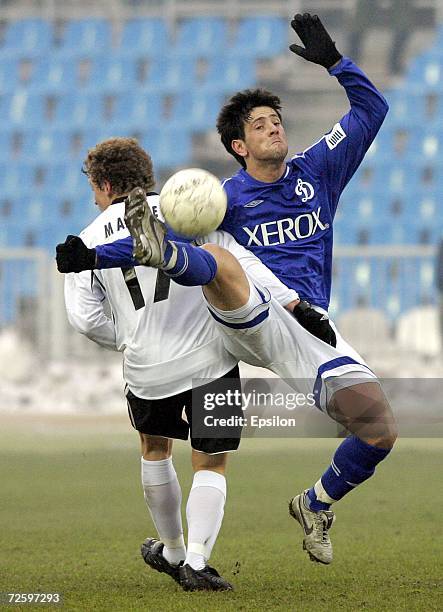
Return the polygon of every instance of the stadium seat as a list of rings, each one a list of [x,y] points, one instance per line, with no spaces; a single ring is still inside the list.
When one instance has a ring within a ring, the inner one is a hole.
[[[438,91],[442,90],[442,75],[443,63],[440,58],[428,53],[417,57],[411,64],[407,72],[406,77],[407,82],[416,87],[421,87],[427,90],[434,90]]]
[[[79,78],[78,69],[78,58],[67,58],[48,55],[37,60],[30,81],[29,86],[34,91],[44,93],[52,93],[57,94],[69,92],[77,88],[82,84]]]
[[[68,125],[72,128],[87,129],[89,126],[95,128],[104,122],[104,103],[103,96],[96,93],[88,94],[74,92],[60,96],[57,104],[53,123],[53,127],[61,128]]]
[[[47,124],[49,118],[47,112],[47,99],[44,95],[31,93],[27,90],[19,89],[12,95],[5,96],[1,99],[0,106],[0,112],[4,121],[6,121],[9,127],[22,127],[39,125],[40,126]]]
[[[228,25],[226,20],[218,17],[198,17],[186,19],[180,24],[174,47],[175,54],[188,55],[196,57],[208,57],[224,53],[225,49],[229,48],[229,38]]]
[[[192,140],[190,134],[187,130],[173,127],[171,129],[163,128],[147,130],[141,137],[141,145],[148,151],[152,158],[155,170],[169,168],[182,165],[190,160],[192,149]]]
[[[137,73],[137,61],[131,57],[123,57],[118,54],[114,53],[96,58],[93,63],[90,80],[91,90],[114,93],[119,93],[128,88],[132,89],[140,85]]]
[[[53,31],[51,22],[43,19],[21,19],[23,20],[12,21],[7,25],[4,39],[4,43],[0,50],[4,53],[14,52],[18,53],[22,56],[26,55],[32,57],[46,54],[52,46],[53,40]]]
[[[288,37],[290,30],[287,20],[272,15],[247,18],[240,21],[233,46],[233,51],[240,56],[246,56],[263,59],[268,59],[286,51],[288,44]]]
[[[37,168],[40,167],[34,163],[19,163],[5,163],[0,166],[0,175],[2,178],[2,193],[6,195],[11,195],[15,197],[21,197],[21,194],[26,194],[26,196],[35,188]]]
[[[399,345],[407,351],[415,352],[424,357],[435,357],[440,354],[442,349],[440,340],[438,310],[433,306],[422,306],[409,310],[400,316],[397,323],[396,334],[396,338]]]
[[[20,84],[19,73],[19,58],[8,58],[0,57],[0,95],[12,94]]]
[[[146,57],[153,58],[162,57],[168,52],[170,45],[168,29],[165,20],[156,18],[148,19],[139,18],[141,19],[130,20],[126,22],[123,29],[119,51],[122,56],[141,57]]]
[[[256,83],[256,63],[254,58],[238,56],[231,53],[229,55],[217,56],[210,60],[208,72],[204,80],[199,88],[216,93],[230,94],[241,89],[252,86]]]
[[[112,127],[116,127],[128,131],[145,130],[150,127],[156,127],[162,116],[163,100],[163,96],[154,90],[150,91],[142,91],[138,90],[134,94],[129,96],[125,93],[122,93],[117,97],[113,115],[110,123]]]
[[[61,157],[68,157],[70,153],[70,144],[69,133],[64,130],[39,130],[35,128],[23,132],[23,139],[20,159],[24,161],[34,161],[37,159],[43,163],[50,163]]]
[[[17,133],[14,129],[9,126],[2,126],[0,130],[0,164],[4,162],[9,162],[14,156],[14,142]]]
[[[213,94],[205,94],[200,91],[196,92],[187,92],[182,95],[176,96],[176,102],[173,108],[171,119],[172,122],[176,122],[180,126],[185,126],[189,129],[195,131],[206,131],[214,129],[217,116],[223,100],[221,95]]]
[[[112,44],[112,38],[111,25],[110,21],[96,18],[67,21],[59,47],[57,49],[57,53],[61,54],[70,55],[97,54],[110,51]]]
[[[187,89],[191,89],[197,81],[197,66],[194,58],[184,58],[179,56],[172,55],[159,58],[151,62],[149,69],[145,86],[149,88],[156,87],[160,93],[180,93]]]
[[[58,162],[54,163],[48,168],[48,172],[46,186],[48,190],[58,194],[64,194],[68,193],[74,195],[87,187],[87,178],[81,171],[81,166],[74,163],[67,163],[59,160]]]

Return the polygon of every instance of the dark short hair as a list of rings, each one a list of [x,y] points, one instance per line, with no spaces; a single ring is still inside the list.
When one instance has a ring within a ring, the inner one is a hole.
[[[111,186],[113,194],[119,196],[127,193],[136,187],[142,187],[146,192],[151,191],[155,183],[152,160],[146,151],[141,147],[136,139],[123,137],[114,137],[99,143],[89,150],[81,170],[101,189],[106,180]]]
[[[238,139],[244,139],[245,134],[244,125],[248,120],[253,109],[260,106],[264,106],[272,108],[277,114],[281,121],[281,102],[279,97],[264,89],[258,89],[252,90],[248,89],[237,93],[222,107],[217,119],[217,129],[226,150],[245,168],[246,163],[243,157],[235,153],[232,147],[232,141]]]

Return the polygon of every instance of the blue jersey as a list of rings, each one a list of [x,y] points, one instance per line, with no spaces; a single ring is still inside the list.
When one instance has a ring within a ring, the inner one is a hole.
[[[333,236],[332,225],[340,195],[359,165],[381,126],[388,109],[385,99],[356,65],[346,57],[331,72],[344,87],[351,104],[351,110],[332,128],[331,132],[301,154],[296,155],[287,163],[283,177],[272,183],[265,183],[255,179],[243,169],[223,183],[228,197],[228,210],[220,228],[232,234],[240,244],[251,250],[284,284],[298,292],[301,298],[327,309],[330,301]]]
[[[241,244],[253,252],[284,284],[298,292],[300,297],[327,310],[329,305],[331,285],[333,235],[332,224],[340,195],[361,162],[367,150],[374,139],[388,111],[386,100],[356,65],[349,58],[343,58],[337,66],[329,71],[345,89],[352,109],[333,127],[331,131],[303,153],[295,155],[287,164],[283,176],[274,183],[264,183],[255,179],[242,169],[232,177],[223,182],[228,198],[228,209],[220,229],[227,231]],[[96,248],[100,267],[126,266],[135,264],[132,255],[132,239],[128,238]]]

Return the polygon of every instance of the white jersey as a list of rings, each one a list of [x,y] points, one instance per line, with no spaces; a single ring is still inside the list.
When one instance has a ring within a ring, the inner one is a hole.
[[[101,345],[123,353],[124,378],[129,388],[136,396],[147,399],[154,399],[171,396],[190,389],[193,385],[192,378],[217,379],[234,367],[237,361],[225,348],[221,334],[206,307],[200,287],[184,287],[172,282],[159,270],[143,266],[124,270],[119,268],[89,271],[67,274],[65,281],[65,301],[69,321],[79,331]],[[129,236],[124,223],[124,201],[111,205],[90,224],[79,236],[89,248]],[[151,208],[158,204],[158,196],[148,196]],[[109,304],[112,318],[106,316],[104,307],[106,298]]]

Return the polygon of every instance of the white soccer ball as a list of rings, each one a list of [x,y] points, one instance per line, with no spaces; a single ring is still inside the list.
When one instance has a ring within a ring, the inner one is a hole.
[[[185,237],[191,238],[203,236],[218,228],[225,216],[227,204],[227,196],[217,177],[202,169],[192,168],[179,171],[169,178],[160,192],[160,208],[167,225],[176,233]]]

